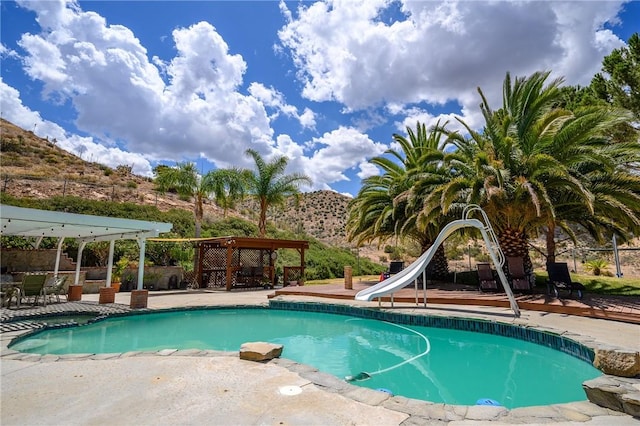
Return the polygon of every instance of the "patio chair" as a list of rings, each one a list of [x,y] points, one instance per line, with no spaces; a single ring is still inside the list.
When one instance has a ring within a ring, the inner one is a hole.
[[[509,275],[511,279],[511,285],[514,290],[518,290],[531,291],[531,282],[529,277],[526,273],[524,267],[524,261],[522,257],[507,257],[507,262]]]
[[[0,306],[4,307],[6,303],[6,308],[10,308],[12,300],[15,300],[16,307],[20,308],[20,297],[21,299],[20,290],[20,283],[3,283],[1,293],[0,291],[1,302]]]
[[[43,302],[46,307],[45,283],[47,278],[46,274],[25,274],[23,277],[21,287],[21,299],[24,301],[28,300],[28,298],[32,297],[34,298],[33,305],[37,304],[40,297],[42,296]]]
[[[494,272],[491,267],[490,263],[477,263],[477,269],[479,284],[479,290],[482,292],[488,290],[493,290],[497,292],[498,288],[497,280],[495,279]]]
[[[60,302],[60,295],[63,294],[68,301],[67,293],[65,291],[65,284],[68,277],[67,275],[63,275],[56,278],[54,278],[53,282],[49,285],[45,287],[45,294],[49,299],[50,303],[54,295],[58,303]]]
[[[567,263],[554,262],[556,263],[549,262],[546,266],[549,278],[547,284],[549,294],[557,298],[559,297],[559,290],[563,290],[568,291],[568,296],[570,297],[575,290],[579,300],[583,298],[585,287],[582,283],[572,281]]]

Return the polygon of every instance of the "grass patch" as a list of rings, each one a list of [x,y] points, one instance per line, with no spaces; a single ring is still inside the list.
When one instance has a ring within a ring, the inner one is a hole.
[[[571,273],[571,277],[573,281],[582,283],[586,288],[586,293],[606,295],[635,296],[640,296],[640,278],[622,278]],[[540,282],[545,283],[548,277],[547,272],[536,272],[536,280],[538,284]]]

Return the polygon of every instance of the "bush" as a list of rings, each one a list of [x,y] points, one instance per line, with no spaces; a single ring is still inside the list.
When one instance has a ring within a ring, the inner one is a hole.
[[[584,265],[584,269],[596,276],[605,275],[607,267],[609,266],[607,261],[602,259],[595,259],[587,261]]]

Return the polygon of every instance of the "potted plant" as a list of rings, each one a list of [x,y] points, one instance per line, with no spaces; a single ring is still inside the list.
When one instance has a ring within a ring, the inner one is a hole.
[[[122,276],[125,270],[129,266],[129,261],[126,257],[122,257],[113,267],[112,271],[111,280],[111,287],[114,287],[115,292],[119,292],[120,290]]]

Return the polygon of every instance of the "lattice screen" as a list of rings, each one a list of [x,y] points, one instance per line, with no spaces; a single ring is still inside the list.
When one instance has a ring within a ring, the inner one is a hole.
[[[201,259],[203,271],[211,271],[209,272],[203,273],[203,283],[204,287],[222,287],[226,286],[226,248],[216,247],[205,245],[204,247],[202,259]]]

